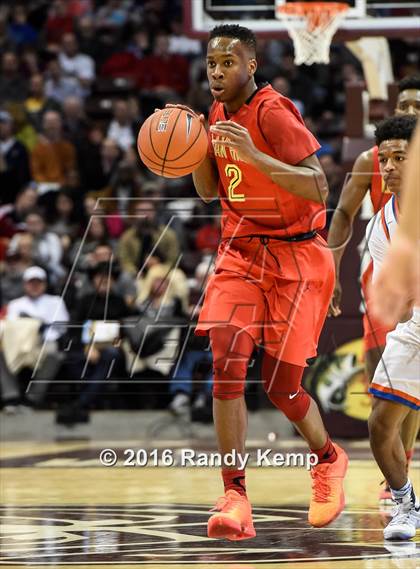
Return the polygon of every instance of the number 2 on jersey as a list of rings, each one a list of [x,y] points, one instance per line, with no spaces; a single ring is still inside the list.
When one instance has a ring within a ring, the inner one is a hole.
[[[225,168],[225,173],[228,178],[230,178],[230,182],[228,188],[228,197],[229,201],[245,201],[245,195],[243,194],[235,193],[235,189],[238,187],[242,180],[242,172],[239,167],[234,164],[227,164]]]

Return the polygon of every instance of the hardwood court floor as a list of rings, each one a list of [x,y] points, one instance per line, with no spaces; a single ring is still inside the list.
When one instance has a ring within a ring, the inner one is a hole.
[[[14,567],[105,568],[121,566],[127,569],[143,566],[152,569],[167,567],[178,569],[189,567],[196,569],[215,568],[243,569],[283,567],[305,569],[388,569],[395,568],[414,569],[420,562],[420,531],[415,541],[398,544],[384,544],[382,533],[383,522],[376,502],[381,476],[369,455],[366,443],[346,445],[352,458],[346,483],[347,505],[345,512],[327,528],[317,529],[308,527],[306,515],[310,486],[309,473],[303,468],[248,468],[248,492],[253,504],[257,538],[238,543],[208,539],[205,532],[209,509],[222,490],[218,468],[147,467],[103,467],[98,460],[100,448],[109,447],[117,449],[139,448],[147,443],[114,443],[2,443],[1,448],[0,494],[2,503],[0,528],[2,535],[0,565]],[[410,475],[417,485],[420,481],[417,462]],[[290,451],[297,443],[283,441],[282,452]],[[177,446],[171,441],[160,441],[159,449]]]

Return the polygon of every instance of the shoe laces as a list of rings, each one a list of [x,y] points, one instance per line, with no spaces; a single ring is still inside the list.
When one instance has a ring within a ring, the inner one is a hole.
[[[314,491],[315,497],[315,502],[327,502],[329,497],[330,489],[330,485],[324,469],[316,468],[316,467],[311,470],[311,475],[313,480],[312,487]]]
[[[414,513],[415,505],[411,501],[404,503],[393,499],[394,508],[391,513],[392,519],[388,525],[395,525],[407,522],[412,514]]]
[[[232,511],[236,504],[235,503],[231,496],[227,496],[226,495],[219,497],[216,503],[216,505],[209,511],[221,511],[225,513]]]

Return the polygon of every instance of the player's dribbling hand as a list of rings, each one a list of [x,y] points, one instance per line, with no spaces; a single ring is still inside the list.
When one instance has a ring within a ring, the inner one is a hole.
[[[200,122],[205,126],[205,118],[204,114],[199,114],[197,113],[189,107],[185,105],[181,104],[173,104],[169,103],[165,105],[165,108],[178,108],[186,111],[190,113],[194,116],[199,118]],[[154,112],[158,112],[162,109],[155,109]]]
[[[341,315],[341,310],[340,306],[342,293],[342,288],[340,283],[337,278],[335,285],[332,298],[329,305],[328,316],[336,317]]]
[[[254,144],[247,128],[232,121],[218,121],[210,127],[211,133],[224,137],[223,141],[223,145],[234,149],[238,152],[240,159],[251,164],[259,152]],[[219,144],[220,142],[216,137],[211,141],[215,144]]]

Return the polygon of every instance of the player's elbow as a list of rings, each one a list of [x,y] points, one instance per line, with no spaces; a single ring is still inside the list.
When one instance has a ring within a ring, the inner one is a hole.
[[[207,188],[209,187],[203,188],[204,187],[198,188],[196,186],[196,190],[201,199],[206,203],[209,203],[218,197],[218,195],[217,188]]]
[[[201,199],[207,204],[212,202],[218,196],[201,196]]]
[[[318,199],[316,201],[319,203],[325,204],[328,198],[329,190],[328,183],[325,174],[322,172],[317,172],[315,175],[315,180],[317,192]]]
[[[218,193],[217,184],[208,183],[201,184],[194,180],[194,184],[197,192],[200,197],[205,203],[209,203],[218,197]]]

